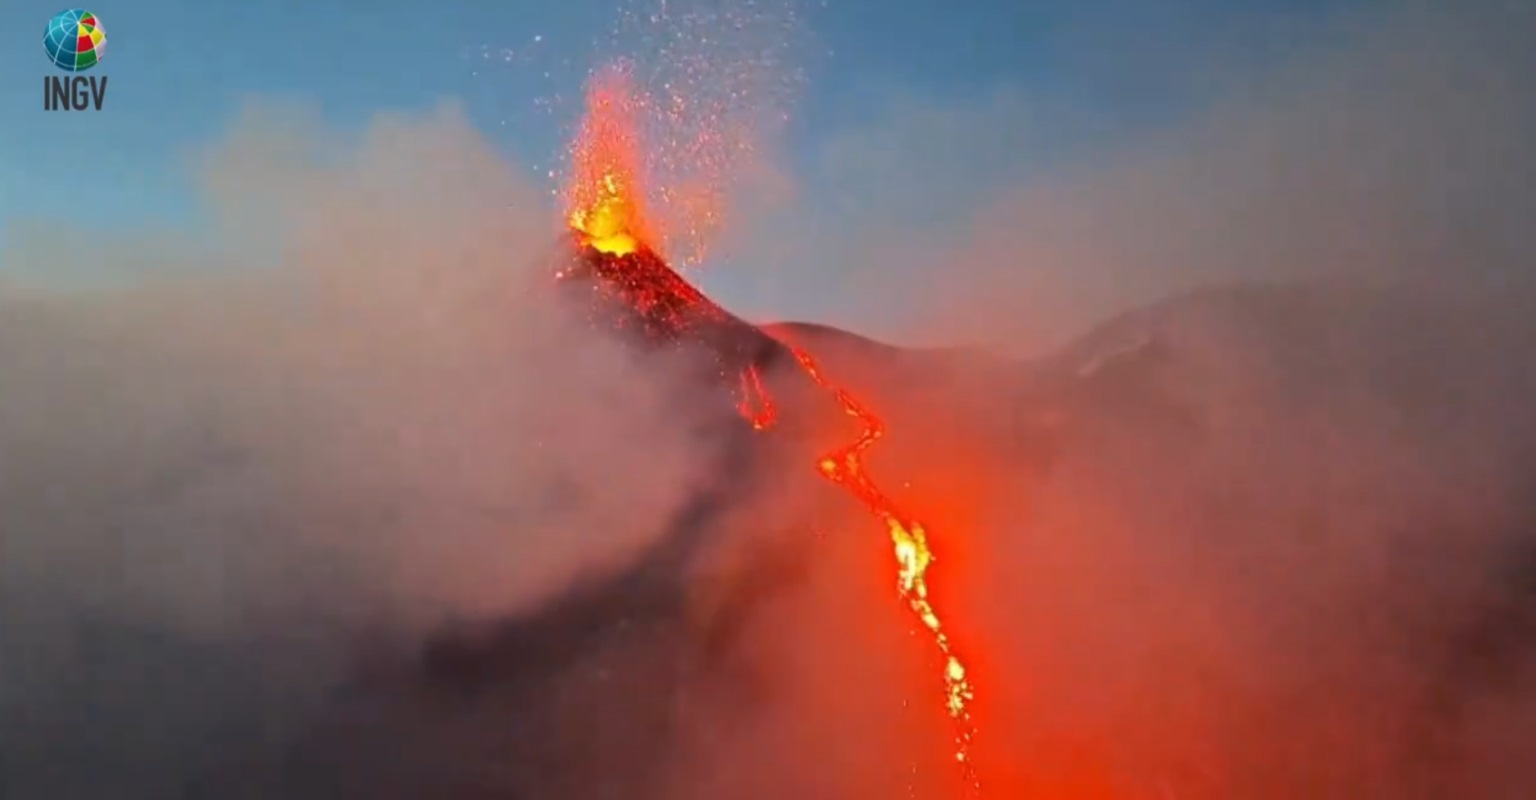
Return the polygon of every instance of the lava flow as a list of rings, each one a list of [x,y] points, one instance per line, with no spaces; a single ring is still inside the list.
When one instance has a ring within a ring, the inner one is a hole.
[[[791,347],[797,361],[816,384],[832,392],[845,413],[858,421],[863,428],[855,440],[828,453],[817,464],[823,476],[852,494],[886,524],[899,567],[898,588],[909,607],[929,631],[944,660],[944,679],[946,690],[946,710],[956,726],[956,760],[960,764],[968,789],[979,791],[979,782],[970,754],[976,731],[969,711],[974,694],[964,663],[955,652],[938,613],[929,597],[926,574],[934,559],[924,525],[918,520],[905,514],[865,471],[862,454],[885,434],[885,426],[881,419],[845,389],[830,383],[811,356],[802,349]]]
[[[789,354],[814,384],[833,395],[842,412],[858,421],[860,429],[854,440],[830,451],[816,463],[822,476],[854,497],[887,528],[898,564],[898,589],[906,604],[930,634],[942,658],[946,710],[956,727],[954,758],[960,766],[968,795],[978,795],[981,787],[970,753],[976,734],[970,708],[974,693],[965,665],[956,652],[929,595],[925,574],[934,560],[924,523],[902,511],[865,470],[863,453],[886,433],[882,419],[846,389],[830,382],[809,353],[729,314],[671,269],[649,245],[656,233],[645,228],[640,183],[642,160],[635,115],[640,101],[621,72],[601,76],[589,87],[587,111],[572,150],[572,173],[566,199],[577,255],[558,274],[561,279],[581,278],[608,312],[619,306],[621,324],[633,323],[651,342],[674,343],[689,341],[704,344],[715,356],[718,375],[736,396],[738,412],[759,431],[773,426],[778,412],[761,379],[761,369],[781,354]]]

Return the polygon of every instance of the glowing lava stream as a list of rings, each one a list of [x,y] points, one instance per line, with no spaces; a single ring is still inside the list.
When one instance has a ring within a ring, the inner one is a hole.
[[[780,339],[815,385],[832,393],[845,414],[856,419],[862,428],[855,440],[824,455],[817,464],[824,478],[848,492],[884,523],[893,545],[898,565],[898,589],[909,608],[929,632],[943,660],[946,709],[955,726],[955,758],[962,771],[967,795],[980,795],[980,783],[970,754],[977,732],[969,709],[974,693],[964,664],[955,651],[929,595],[926,574],[934,559],[923,523],[904,513],[864,470],[863,453],[886,433],[883,421],[848,391],[830,382],[808,352]],[[580,244],[618,257],[636,253],[645,244],[657,241],[645,224],[640,187],[641,162],[636,115],[643,100],[622,72],[609,72],[588,86],[587,112],[572,148],[572,173],[567,195],[568,223]],[[740,371],[738,412],[759,432],[774,424],[778,413],[755,366]]]
[[[854,496],[886,524],[899,566],[898,587],[909,607],[929,631],[945,663],[946,710],[956,726],[956,760],[960,765],[968,790],[979,793],[980,784],[970,753],[976,733],[969,706],[975,694],[964,664],[955,652],[941,620],[928,595],[926,573],[933,560],[925,528],[920,521],[903,513],[892,499],[881,490],[864,469],[862,454],[885,434],[884,422],[848,391],[829,382],[811,356],[803,350],[785,342],[806,374],[819,386],[832,392],[846,414],[856,419],[862,427],[860,434],[853,442],[828,453],[817,464],[822,475]]]

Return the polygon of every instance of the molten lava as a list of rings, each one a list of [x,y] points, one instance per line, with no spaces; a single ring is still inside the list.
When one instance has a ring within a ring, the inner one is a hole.
[[[806,351],[792,347],[796,360],[816,384],[832,392],[845,414],[858,420],[862,430],[854,441],[830,451],[817,464],[822,475],[851,494],[886,525],[898,564],[898,589],[912,611],[930,633],[945,663],[943,679],[946,687],[946,709],[956,726],[956,759],[961,766],[968,788],[979,791],[979,783],[970,755],[976,732],[969,708],[975,694],[964,663],[955,652],[938,613],[929,597],[926,573],[934,559],[923,522],[905,514],[865,471],[862,457],[864,452],[886,433],[881,419],[845,389],[828,382],[819,366]]]
[[[588,286],[607,311],[620,310],[620,324],[634,324],[653,342],[675,343],[684,340],[702,342],[715,354],[721,379],[733,380],[738,412],[757,430],[767,430],[777,421],[777,408],[763,386],[760,370],[778,354],[787,352],[815,385],[831,393],[844,414],[857,420],[861,430],[853,440],[827,452],[816,465],[822,476],[848,493],[884,524],[893,546],[898,567],[897,591],[930,635],[944,663],[945,709],[956,727],[955,761],[959,762],[968,794],[979,794],[980,786],[970,754],[976,734],[970,707],[975,694],[963,661],[959,657],[929,596],[926,574],[934,560],[925,524],[902,511],[865,470],[863,453],[886,433],[883,420],[847,390],[830,382],[810,354],[730,314],[673,271],[651,247],[659,232],[647,229],[639,177],[643,166],[635,116],[640,100],[622,71],[601,74],[589,88],[587,112],[571,151],[572,172],[566,194],[577,255],[557,276]]]
[[[658,241],[644,227],[643,193],[639,191],[642,166],[638,118],[640,95],[634,90],[628,72],[613,68],[595,77],[587,90],[588,113],[584,116],[571,153],[571,174],[567,186],[566,207],[571,209],[566,222],[584,244],[606,254],[624,255],[636,252],[641,241]]]

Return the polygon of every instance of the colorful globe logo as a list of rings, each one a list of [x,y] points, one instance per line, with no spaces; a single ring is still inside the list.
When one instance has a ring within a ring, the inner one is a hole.
[[[50,20],[44,38],[45,50],[51,61],[59,68],[71,72],[82,72],[96,65],[104,55],[107,37],[98,17],[92,13],[78,8],[60,12]]]

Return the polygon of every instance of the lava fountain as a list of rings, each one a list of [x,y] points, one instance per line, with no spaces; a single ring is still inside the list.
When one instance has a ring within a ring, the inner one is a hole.
[[[636,328],[651,342],[665,345],[687,341],[704,344],[714,356],[721,385],[735,393],[738,411],[758,431],[771,429],[778,413],[760,378],[762,368],[788,355],[817,387],[831,394],[840,412],[856,421],[857,431],[849,440],[827,450],[814,465],[822,477],[851,496],[882,524],[895,551],[898,594],[929,636],[941,658],[944,707],[955,728],[955,754],[968,796],[980,796],[980,782],[971,756],[977,731],[970,712],[975,693],[965,664],[948,635],[941,614],[930,597],[926,577],[934,559],[926,524],[902,510],[865,469],[863,454],[886,434],[882,418],[850,391],[832,382],[808,352],[730,314],[675,272],[651,245],[664,239],[648,225],[643,187],[645,162],[638,116],[644,109],[644,99],[621,70],[597,74],[588,88],[585,114],[571,147],[569,176],[564,195],[575,257],[563,264],[557,277],[592,291],[607,320]]]

